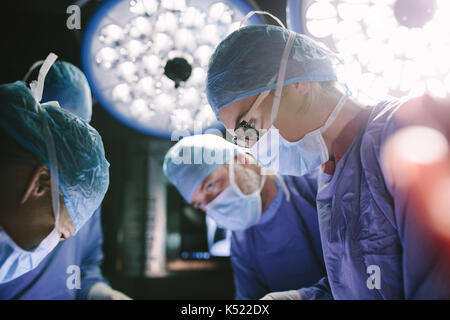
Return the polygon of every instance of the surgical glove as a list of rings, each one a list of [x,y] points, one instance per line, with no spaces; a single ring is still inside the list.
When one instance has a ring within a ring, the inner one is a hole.
[[[106,284],[102,282],[97,282],[99,283],[94,284],[90,290],[88,295],[88,299],[91,300],[132,300],[131,298],[119,291],[113,289],[109,286]]]
[[[298,291],[294,290],[288,290],[290,291],[272,292],[267,294],[259,300],[301,300],[301,296]]]

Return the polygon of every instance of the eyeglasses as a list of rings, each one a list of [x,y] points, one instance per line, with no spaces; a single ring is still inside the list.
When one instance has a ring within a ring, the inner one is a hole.
[[[259,140],[259,131],[255,128],[255,124],[251,121],[241,120],[237,127],[234,129],[234,133],[233,142],[234,143],[239,146],[248,148]],[[259,94],[255,101],[253,103],[249,110],[245,115],[246,118],[250,118],[253,113],[270,92],[270,91],[265,91]]]

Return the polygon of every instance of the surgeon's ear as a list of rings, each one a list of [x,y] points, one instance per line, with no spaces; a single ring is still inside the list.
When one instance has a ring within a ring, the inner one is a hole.
[[[50,191],[50,173],[45,163],[42,163],[33,170],[28,181],[26,186],[25,191],[21,199],[21,204],[23,204],[29,199],[33,197],[38,198],[43,196]]]

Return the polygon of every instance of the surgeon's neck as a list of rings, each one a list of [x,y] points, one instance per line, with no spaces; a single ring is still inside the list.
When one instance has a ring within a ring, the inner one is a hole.
[[[276,183],[276,175],[267,175],[267,177],[264,185],[261,191],[262,211],[263,214],[267,209],[276,196],[278,192],[278,187]]]
[[[332,149],[334,142],[338,137],[343,128],[360,113],[363,108],[362,105],[354,101],[349,97],[345,103],[342,109],[339,113],[336,119],[327,130],[323,133],[323,137],[327,147],[329,155],[331,156],[334,154]],[[339,101],[340,97],[332,104],[336,105]]]

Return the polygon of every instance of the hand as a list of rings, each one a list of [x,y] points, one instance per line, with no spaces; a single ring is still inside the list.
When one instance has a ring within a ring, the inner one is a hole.
[[[288,290],[290,291],[272,292],[268,294],[267,294],[259,300],[301,300],[301,296],[298,291],[294,290]]]
[[[94,284],[89,292],[88,297],[89,300],[132,300],[132,299],[123,293],[119,291],[113,289],[109,286],[106,284],[102,282],[97,282],[99,283]]]

